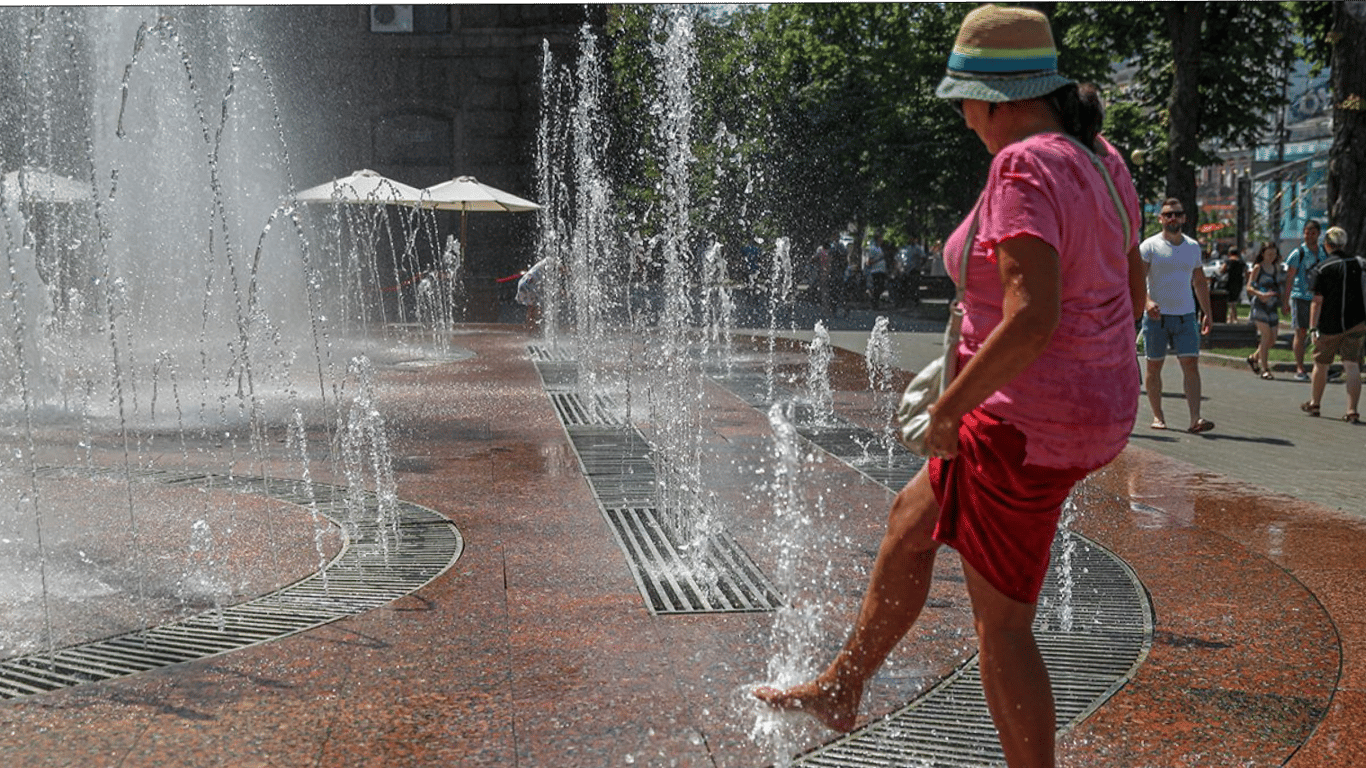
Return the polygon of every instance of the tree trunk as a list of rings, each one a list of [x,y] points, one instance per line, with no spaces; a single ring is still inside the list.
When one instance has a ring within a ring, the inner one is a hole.
[[[1202,34],[1206,5],[1202,2],[1172,2],[1164,6],[1173,56],[1174,70],[1169,101],[1167,196],[1180,199],[1187,214],[1184,231],[1194,238],[1199,221],[1199,210],[1196,203],[1196,170],[1193,160],[1199,150],[1201,106],[1199,79]]]
[[[1331,83],[1334,102],[1333,121],[1333,143],[1329,156],[1328,179],[1328,211],[1330,224],[1342,227],[1348,234],[1348,251],[1358,255],[1366,255],[1366,103],[1362,103],[1366,96],[1366,1],[1334,2],[1333,30],[1330,38],[1333,42]]]

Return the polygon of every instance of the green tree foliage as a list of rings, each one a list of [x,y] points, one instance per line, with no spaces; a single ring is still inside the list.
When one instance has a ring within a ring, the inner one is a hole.
[[[602,49],[610,84],[604,95],[604,108],[608,115],[610,142],[604,155],[607,162],[606,172],[619,204],[625,207],[625,215],[642,221],[652,206],[661,174],[659,166],[660,153],[654,150],[658,116],[651,111],[658,80],[657,63],[651,55],[651,45],[660,42],[654,24],[654,7],[645,5],[618,5],[609,7]]]
[[[699,67],[693,121],[695,230],[731,243],[785,235],[795,238],[798,253],[852,223],[889,231],[894,239],[943,237],[973,203],[990,158],[962,120],[933,95],[960,21],[974,7],[967,4],[799,4],[746,5],[731,14],[700,15],[696,24]],[[1214,148],[1256,145],[1282,100],[1282,73],[1295,54],[1295,21],[1309,12],[1280,3],[1203,2],[1199,3],[1030,3],[1052,16],[1062,72],[1103,87],[1109,105],[1105,133],[1129,161],[1141,195],[1151,201],[1173,193],[1195,209],[1195,170],[1218,161]],[[614,6],[609,15],[609,54],[613,79],[612,171],[621,203],[641,218],[656,209],[658,114],[650,109],[658,78],[650,48],[660,41],[659,11],[649,6]],[[1118,64],[1134,72],[1125,89],[1113,86]]]
[[[1328,214],[1331,222],[1347,231],[1349,251],[1359,256],[1366,253],[1366,167],[1366,111],[1366,1],[1333,2],[1333,24],[1328,39],[1332,47],[1332,84],[1334,104],[1333,121],[1334,140],[1329,159],[1328,188]]]
[[[1111,92],[1112,111],[1125,111],[1123,104],[1131,101],[1152,123],[1152,129],[1143,131],[1126,111],[1122,129],[1110,134],[1117,143],[1144,149],[1148,161],[1165,169],[1165,182],[1160,195],[1181,197],[1188,209],[1195,210],[1196,169],[1220,162],[1213,150],[1220,146],[1249,147],[1258,144],[1277,108],[1285,102],[1281,81],[1296,52],[1296,35],[1289,4],[1225,2],[1096,4],[1058,3],[1055,25],[1061,30],[1060,55],[1065,68],[1069,59],[1093,63],[1097,56],[1109,56],[1114,63],[1129,62],[1136,67],[1132,84],[1123,92]],[[1144,197],[1155,198],[1152,169],[1131,168]],[[1186,225],[1193,231],[1198,219],[1192,216]]]
[[[891,230],[895,237],[941,237],[971,203],[990,157],[944,102],[933,97],[956,27],[971,6],[922,4],[782,4],[746,7],[725,17],[700,16],[696,28],[700,68],[695,94],[695,206],[700,230],[730,240],[791,235],[800,249],[853,223]],[[612,172],[622,203],[642,217],[651,209],[652,181],[658,177],[654,148],[658,116],[651,113],[651,92],[659,80],[649,46],[660,38],[654,8],[622,5],[609,13],[607,50],[612,72]]]
[[[807,238],[823,237],[851,222],[892,230],[894,238],[939,235],[971,204],[989,159],[977,140],[932,91],[943,75],[947,51],[961,18],[971,7],[928,4],[782,4],[751,20],[746,31],[755,46],[755,77],[764,85],[758,106],[775,117],[766,161],[776,170],[773,207],[777,219],[788,227],[805,227]]]
[[[1310,75],[1316,76],[1332,63],[1333,46],[1331,40],[1335,3],[1322,0],[1287,3],[1297,27],[1300,37],[1296,47],[1296,55],[1311,65]]]

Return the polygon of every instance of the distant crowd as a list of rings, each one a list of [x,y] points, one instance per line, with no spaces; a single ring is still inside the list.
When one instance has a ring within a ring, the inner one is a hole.
[[[1237,247],[1228,249],[1213,275],[1222,281],[1231,321],[1238,322],[1238,307],[1246,301],[1249,305],[1248,320],[1258,326],[1259,347],[1245,359],[1252,372],[1264,379],[1275,379],[1269,354],[1278,337],[1280,320],[1285,317],[1291,325],[1295,380],[1311,382],[1311,397],[1299,406],[1307,415],[1319,417],[1326,385],[1335,371],[1329,370],[1332,363],[1340,360],[1348,403],[1342,420],[1359,424],[1360,371],[1366,328],[1366,263],[1359,244],[1349,249],[1347,233],[1341,227],[1331,227],[1323,234],[1319,221],[1309,220],[1304,227],[1302,241],[1283,258],[1276,241],[1261,242],[1246,261]],[[1202,267],[1191,281],[1198,296],[1201,283],[1207,276]],[[1312,339],[1311,369],[1305,366]],[[1210,310],[1207,299],[1202,309]]]
[[[884,235],[873,234],[862,244],[852,235],[844,234],[818,244],[806,266],[806,279],[814,301],[836,316],[847,314],[852,306],[866,306],[876,310],[885,307],[898,308],[912,306],[927,296],[947,297],[953,293],[948,278],[934,268],[942,255],[942,243],[936,243],[928,248],[917,241],[900,246]]]

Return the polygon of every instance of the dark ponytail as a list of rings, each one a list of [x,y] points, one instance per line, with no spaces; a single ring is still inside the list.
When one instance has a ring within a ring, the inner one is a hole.
[[[1062,87],[1048,94],[1045,98],[1057,115],[1065,131],[1083,144],[1095,151],[1100,150],[1095,140],[1103,124],[1104,110],[1099,91],[1093,84],[1078,85],[1074,83]]]

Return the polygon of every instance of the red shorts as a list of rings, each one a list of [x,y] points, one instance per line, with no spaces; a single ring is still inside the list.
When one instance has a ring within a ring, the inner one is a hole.
[[[1015,427],[979,409],[964,416],[959,432],[959,455],[953,459],[930,459],[927,472],[941,511],[933,539],[954,548],[966,562],[1005,595],[1019,602],[1036,603],[1049,564],[1050,550],[1064,501],[1074,486],[1089,473],[1090,469],[1058,469],[1024,465],[1026,437]]]

